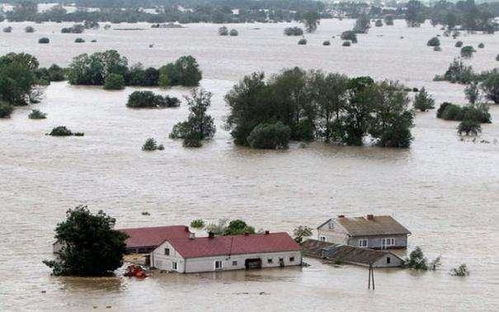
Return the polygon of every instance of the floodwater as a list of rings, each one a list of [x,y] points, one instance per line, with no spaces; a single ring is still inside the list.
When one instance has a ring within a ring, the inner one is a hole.
[[[394,27],[374,28],[350,48],[342,47],[337,35],[354,25],[352,20],[339,21],[322,21],[317,33],[308,36],[308,46],[297,46],[298,38],[282,36],[286,24],[257,24],[231,25],[240,31],[239,37],[217,37],[217,25],[199,24],[180,29],[150,29],[146,24],[116,25],[112,28],[140,27],[145,30],[97,30],[78,35],[59,33],[62,24],[37,24],[35,34],[25,34],[22,30],[28,23],[15,24],[12,34],[0,33],[0,54],[23,51],[34,54],[45,67],[53,63],[64,65],[80,53],[114,48],[134,62],[157,67],[182,55],[191,54],[198,59],[204,74],[201,86],[214,93],[212,112],[218,125],[216,138],[199,149],[186,149],[178,142],[167,138],[172,126],[187,116],[186,107],[161,110],[133,110],[125,108],[126,96],[136,89],[106,91],[93,87],[74,87],[64,82],[54,83],[45,90],[45,98],[36,107],[49,115],[47,120],[36,121],[27,119],[29,108],[18,108],[10,119],[0,120],[0,268],[0,311],[87,311],[93,309],[111,311],[225,311],[309,311],[313,310],[364,311],[392,310],[411,311],[497,311],[499,304],[499,211],[499,106],[490,107],[494,123],[484,126],[481,138],[476,142],[458,140],[455,123],[435,119],[435,111],[417,114],[413,146],[406,150],[365,147],[341,147],[315,143],[301,149],[296,143],[287,151],[256,151],[234,146],[228,133],[222,127],[227,110],[222,97],[243,75],[260,70],[272,73],[291,66],[398,80],[410,87],[426,87],[439,103],[443,101],[464,102],[462,86],[432,81],[433,75],[443,73],[458,51],[452,38],[441,38],[443,51],[435,53],[425,42],[441,31],[428,25],[410,30],[399,20]],[[367,291],[367,269],[350,266],[332,267],[308,258],[309,267],[256,271],[187,275],[159,274],[142,281],[120,277],[92,279],[52,277],[41,261],[50,257],[54,226],[63,219],[66,209],[85,203],[94,211],[102,209],[116,218],[119,227],[185,224],[198,217],[212,222],[220,218],[242,218],[257,228],[290,232],[298,225],[316,226],[335,215],[391,214],[411,230],[410,249],[420,245],[431,260],[441,254],[443,265],[437,272],[419,273],[396,269],[376,272],[376,291]],[[465,44],[485,43],[470,62],[478,71],[498,66],[495,57],[499,51],[499,34],[461,36]],[[85,133],[85,137],[55,138],[43,135],[59,124]],[[163,152],[144,153],[140,147],[149,136],[166,145]],[[448,270],[462,263],[468,264],[471,275],[465,278],[451,277]],[[178,96],[188,94],[188,89],[175,88],[156,92]],[[50,45],[39,45],[36,40],[44,35],[51,39]],[[87,39],[85,44],[73,43],[76,37]],[[325,39],[331,39],[331,46],[321,46]]]

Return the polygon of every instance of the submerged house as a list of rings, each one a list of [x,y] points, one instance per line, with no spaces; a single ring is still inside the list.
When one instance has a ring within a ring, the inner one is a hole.
[[[364,266],[371,266],[377,268],[382,268],[399,267],[403,265],[403,259],[389,251],[341,245],[311,239],[304,242],[302,245],[305,255],[323,259],[333,263],[343,263]]]
[[[118,230],[128,235],[126,242],[126,253],[150,253],[166,240],[169,239],[179,239],[183,238],[187,240],[192,233],[189,231],[189,227],[182,225],[176,225],[172,226],[162,226],[152,227],[130,228],[120,229]]]
[[[201,237],[197,238],[192,235],[188,238],[165,239],[150,255],[151,266],[159,269],[184,273],[237,270],[244,269],[254,269],[274,267],[280,267],[302,265],[301,247],[286,233],[269,233],[268,231],[263,234],[249,234],[222,236],[216,236],[210,233],[208,237]]]
[[[407,248],[407,237],[412,233],[390,216],[380,216],[368,215],[365,217],[346,217],[341,215],[336,218],[329,219],[317,228],[319,241],[364,248],[379,249],[386,249]]]

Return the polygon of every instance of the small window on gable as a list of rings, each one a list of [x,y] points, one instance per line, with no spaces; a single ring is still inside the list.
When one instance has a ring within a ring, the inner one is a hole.
[[[386,258],[386,263],[389,264],[391,263],[391,258],[389,257]]]
[[[165,248],[164,250],[164,254],[166,255],[170,255],[170,249],[169,248]]]
[[[329,229],[333,229],[334,228],[334,224],[333,221],[330,221],[329,224]]]
[[[232,266],[237,266],[238,264],[238,262],[236,261],[232,261]]]

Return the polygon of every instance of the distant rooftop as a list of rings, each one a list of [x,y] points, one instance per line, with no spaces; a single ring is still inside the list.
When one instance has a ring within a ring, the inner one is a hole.
[[[158,246],[167,239],[171,239],[188,238],[190,233],[189,228],[183,225],[176,225],[172,226],[165,226],[149,227],[133,228],[117,229],[120,231],[127,234],[129,237],[126,241],[127,248],[154,247]]]
[[[411,234],[411,232],[390,216],[379,216],[369,215],[366,217],[348,217],[340,216],[334,220],[345,228],[350,236],[358,236],[381,235],[392,235]]]

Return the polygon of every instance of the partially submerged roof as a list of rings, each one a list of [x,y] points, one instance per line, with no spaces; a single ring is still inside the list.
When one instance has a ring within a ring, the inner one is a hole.
[[[208,237],[204,237],[192,239],[169,239],[167,240],[178,253],[184,258],[194,258],[227,255],[280,252],[293,251],[300,251],[301,247],[286,233],[280,233],[256,234],[250,234]]]
[[[390,235],[411,234],[411,232],[403,226],[390,216],[370,216],[366,218],[364,217],[339,217],[334,220],[341,225],[351,236],[385,235]]]
[[[152,227],[132,228],[120,229],[118,230],[125,233],[129,236],[126,241],[127,248],[152,247],[156,247],[158,246],[167,239],[173,239],[188,238],[190,233],[189,228],[183,225],[176,225],[174,226],[164,226]]]

